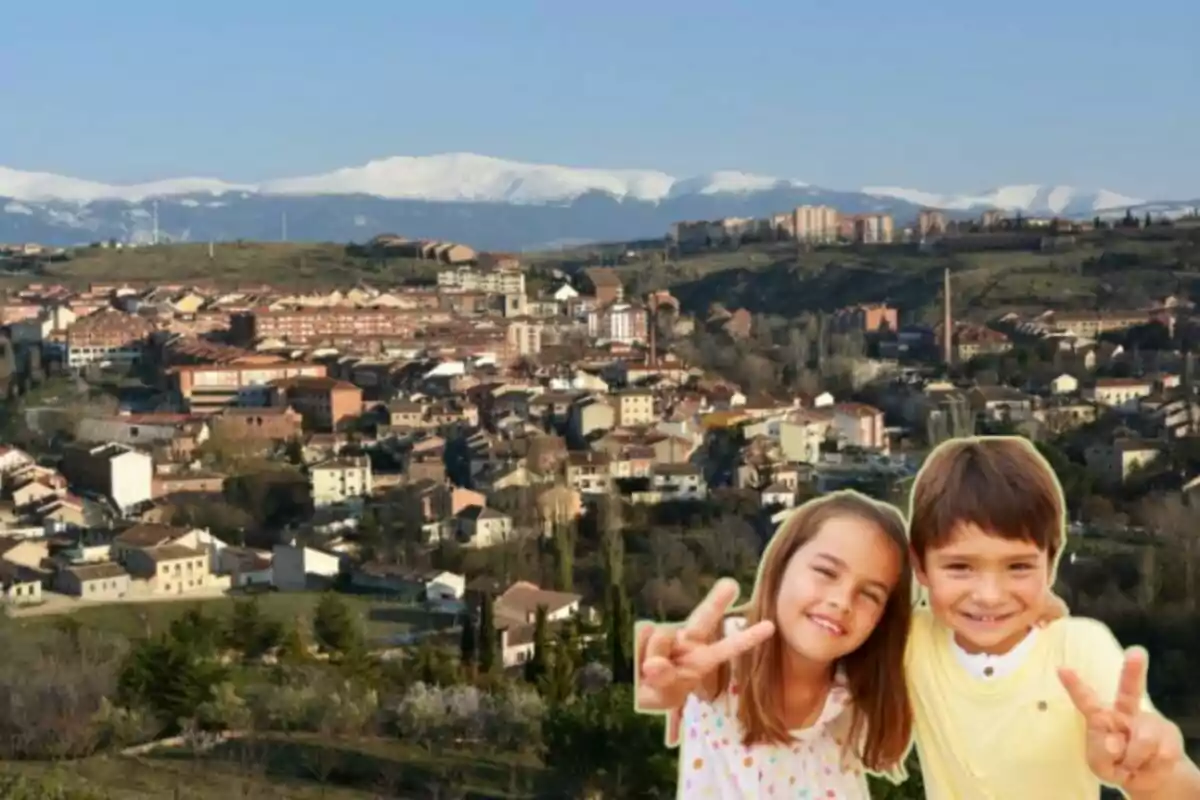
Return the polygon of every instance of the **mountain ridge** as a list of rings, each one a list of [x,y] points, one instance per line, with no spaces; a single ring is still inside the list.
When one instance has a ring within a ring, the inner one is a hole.
[[[131,184],[110,184],[43,172],[28,172],[0,166],[0,196],[30,202],[120,200],[137,203],[156,198],[195,194],[344,195],[364,194],[383,198],[451,202],[508,202],[545,203],[571,201],[596,190],[618,198],[657,202],[693,194],[707,195],[810,188],[804,181],[724,169],[681,178],[661,171],[641,169],[596,169],[521,162],[468,153],[448,153],[429,156],[395,156],[324,173],[249,183],[193,176]],[[1065,212],[1069,205],[1088,205],[1092,211],[1143,204],[1147,201],[1106,189],[1086,190],[1064,185],[1023,184],[997,187],[983,192],[947,194],[900,187],[865,187],[850,191],[905,200],[920,205],[958,211],[988,206],[1007,210]]]
[[[458,240],[486,249],[533,249],[563,242],[616,241],[663,237],[672,223],[682,220],[769,216],[806,204],[830,204],[845,213],[890,213],[900,225],[910,223],[922,207],[941,207],[954,217],[973,216],[990,207],[1024,215],[1111,216],[1148,205],[1143,201],[1108,190],[1088,191],[1062,186],[1023,184],[956,196],[895,187],[841,190],[815,186],[797,180],[726,170],[681,179],[655,170],[607,170],[524,163],[466,153],[451,153],[434,156],[394,157],[329,172],[250,184],[195,177],[118,186],[41,172],[24,172],[0,166],[0,241],[34,241],[64,246],[109,238],[124,242],[299,239],[355,242],[385,231],[413,237]],[[1172,214],[1180,204],[1160,200],[1150,204],[1155,214]]]

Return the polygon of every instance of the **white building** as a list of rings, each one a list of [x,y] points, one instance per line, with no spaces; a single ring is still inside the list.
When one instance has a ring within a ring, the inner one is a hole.
[[[274,586],[281,591],[304,591],[319,588],[327,588],[340,573],[343,557],[337,554],[327,552],[313,548],[290,545],[276,545],[273,549],[271,561],[271,570]]]
[[[368,458],[363,457],[333,459],[311,466],[309,473],[310,488],[314,507],[325,507],[347,503],[361,502],[361,498],[371,494],[373,486],[371,465]]]
[[[118,443],[108,443],[95,446],[77,445],[68,449],[62,461],[62,472],[70,483],[84,490],[108,497],[123,512],[152,499],[153,459],[149,454]]]

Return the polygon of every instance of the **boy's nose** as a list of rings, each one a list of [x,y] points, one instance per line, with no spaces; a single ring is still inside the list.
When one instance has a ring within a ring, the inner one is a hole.
[[[998,604],[1004,600],[1004,593],[999,581],[993,578],[987,578],[985,577],[978,582],[973,593],[976,600],[981,603],[986,604]]]

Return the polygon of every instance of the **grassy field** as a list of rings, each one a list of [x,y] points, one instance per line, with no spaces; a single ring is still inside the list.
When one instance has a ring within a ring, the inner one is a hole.
[[[352,284],[360,279],[382,285],[435,280],[439,266],[436,262],[395,258],[382,259],[350,254],[342,243],[293,243],[227,242],[213,244],[211,254],[208,244],[174,244],[123,249],[83,248],[74,251],[68,260],[43,264],[43,275],[29,275],[28,280],[54,280],[73,284],[117,280],[167,282],[205,281],[225,285],[255,283],[275,283],[301,288]],[[9,283],[21,281],[10,277]]]
[[[229,614],[238,597],[226,596],[217,598],[137,603],[119,603],[81,607],[66,614],[87,628],[115,633],[132,638],[156,634],[165,630],[173,621],[190,609],[199,608],[209,615],[223,617]],[[432,615],[415,606],[367,596],[342,594],[342,598],[360,619],[368,637],[375,641],[415,631],[428,630],[449,624],[450,620],[444,615]],[[257,595],[263,615],[288,623],[295,621],[311,621],[313,611],[320,597],[319,593],[270,593]],[[47,614],[14,619],[12,624],[20,626],[54,625],[64,614]]]
[[[101,756],[56,764],[40,762],[0,764],[0,774],[17,774],[46,779],[62,786],[87,787],[114,800],[172,799],[185,800],[231,800],[238,797],[349,800],[386,797],[435,797],[439,784],[463,788],[469,797],[504,798],[528,797],[543,768],[536,756],[451,749],[430,752],[396,740],[380,739],[328,741],[307,734],[228,742],[201,756],[183,748],[162,748],[144,756]]]

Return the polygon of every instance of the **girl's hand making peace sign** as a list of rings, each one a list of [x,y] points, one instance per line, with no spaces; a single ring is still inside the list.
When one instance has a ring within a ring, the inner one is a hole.
[[[1184,756],[1183,739],[1178,727],[1154,712],[1143,709],[1142,701],[1145,694],[1148,657],[1140,647],[1127,651],[1116,697],[1111,704],[1106,703],[1070,669],[1061,669],[1058,676],[1075,706],[1087,722],[1087,755],[1089,766],[1103,782],[1118,786],[1132,793],[1154,793],[1169,780]]]
[[[708,595],[697,607],[683,625],[641,623],[637,628],[635,655],[637,670],[636,705],[639,711],[674,711],[682,708],[690,694],[700,689],[703,683],[720,665],[757,646],[772,636],[776,629],[770,621],[759,622],[730,635],[722,637],[723,622],[739,591],[736,581],[723,579],[718,581]]]

